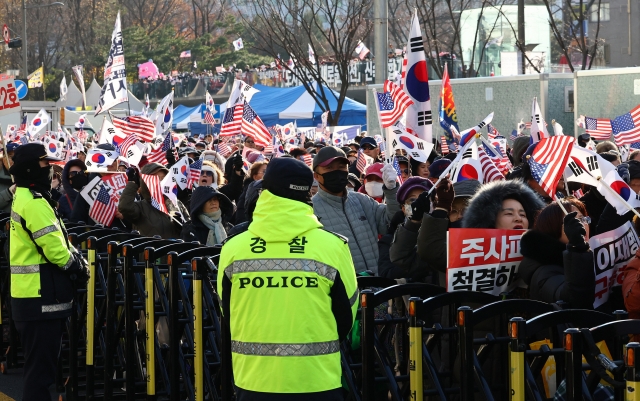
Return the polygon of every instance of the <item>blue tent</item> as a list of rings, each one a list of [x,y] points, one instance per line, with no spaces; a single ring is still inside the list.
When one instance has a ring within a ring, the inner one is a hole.
[[[188,129],[192,135],[207,134],[207,125],[201,123],[203,116],[204,103],[193,107],[189,107],[182,105],[177,106],[174,110],[172,129],[179,130]]]
[[[251,106],[260,117],[266,126],[272,126],[278,124],[283,125],[287,123],[296,121],[298,126],[316,126],[321,123],[322,110],[303,86],[299,86],[288,88],[275,88],[257,84],[253,87],[260,91],[253,96],[250,102]],[[337,125],[345,126],[366,125],[366,106],[349,98],[345,98]],[[335,111],[339,94],[325,86],[324,91],[328,94],[330,108]],[[222,116],[227,104],[223,104],[219,111]],[[331,96],[331,92],[335,93],[335,98]]]

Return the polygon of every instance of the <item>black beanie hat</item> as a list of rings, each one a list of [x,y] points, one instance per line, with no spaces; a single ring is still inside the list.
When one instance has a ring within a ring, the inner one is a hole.
[[[309,193],[313,180],[313,174],[310,168],[306,164],[299,160],[289,157],[281,157],[273,159],[269,162],[263,178],[262,187],[277,196],[308,203],[309,199]]]

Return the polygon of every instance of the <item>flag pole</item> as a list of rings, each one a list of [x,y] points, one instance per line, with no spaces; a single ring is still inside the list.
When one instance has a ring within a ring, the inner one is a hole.
[[[598,177],[597,178],[598,182],[603,184],[604,188],[605,187],[620,201],[631,211],[635,213],[634,214],[640,218],[640,213],[634,208],[604,181],[601,179],[604,178],[600,176]]]
[[[42,71],[42,77],[43,95],[43,101],[46,101],[46,93],[45,80],[44,67],[43,63],[41,63]]]
[[[385,143],[386,152],[385,157],[387,163],[391,163],[391,159],[390,155],[393,150],[389,147],[388,138],[386,132],[386,128],[383,128],[382,122],[380,118],[379,109],[380,106],[377,94],[377,88],[372,88],[371,90],[373,95],[376,106],[376,111],[377,119],[380,125],[381,132],[383,136]]]
[[[568,215],[568,213],[566,209],[562,203],[558,198],[557,195],[553,195],[555,196],[553,197],[556,202],[560,207],[565,215]]]

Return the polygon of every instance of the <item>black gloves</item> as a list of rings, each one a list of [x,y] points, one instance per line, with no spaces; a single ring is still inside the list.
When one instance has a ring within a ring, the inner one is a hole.
[[[84,258],[79,252],[74,252],[71,256],[74,260],[70,266],[67,271],[71,280],[74,280],[78,286],[83,286],[89,281],[90,275],[88,266],[88,262]]]
[[[243,162],[242,157],[240,154],[237,154],[233,156],[233,165],[234,171],[242,171],[243,166]]]
[[[140,177],[138,172],[136,168],[132,167],[130,167],[126,169],[127,181],[131,182],[135,182],[139,187],[140,184]]]
[[[568,249],[579,251],[586,251],[589,247],[588,243],[585,240],[586,230],[581,222],[576,218],[577,212],[571,212],[564,217],[564,232],[568,239]]]
[[[435,208],[440,208],[446,210],[448,214],[451,212],[451,208],[455,195],[455,194],[452,182],[448,179],[443,179],[436,188],[436,197]]]
[[[411,220],[422,221],[423,216],[425,212],[428,212],[430,208],[430,204],[428,191],[424,191],[424,192],[420,194],[418,198],[413,202],[411,204],[412,213]]]
[[[617,171],[621,178],[628,184],[630,183],[630,176],[629,167],[627,163],[620,163],[616,168]]]
[[[177,162],[176,157],[175,148],[170,148],[168,149],[167,150],[165,156],[167,160],[169,166],[171,166]]]

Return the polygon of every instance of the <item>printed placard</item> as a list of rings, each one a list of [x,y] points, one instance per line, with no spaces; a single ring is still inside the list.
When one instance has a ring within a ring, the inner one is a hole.
[[[525,230],[479,229],[450,229],[448,233],[447,268],[447,292],[465,290],[485,292],[495,295],[512,290],[518,285],[516,278],[519,265],[523,257],[520,252],[520,239]]]

